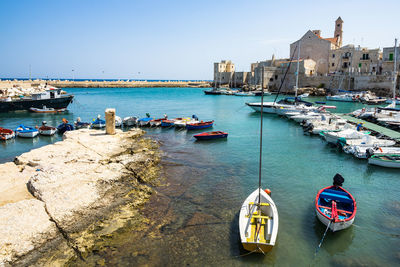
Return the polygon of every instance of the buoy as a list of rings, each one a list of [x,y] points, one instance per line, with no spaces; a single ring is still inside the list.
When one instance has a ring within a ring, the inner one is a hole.
[[[269,195],[271,195],[271,190],[267,188],[268,189],[263,190]]]

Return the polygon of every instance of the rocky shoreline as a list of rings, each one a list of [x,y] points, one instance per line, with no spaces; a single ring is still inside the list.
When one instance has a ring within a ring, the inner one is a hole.
[[[101,131],[85,129],[66,133],[63,141],[36,149],[21,155],[11,162],[0,165],[0,172],[4,178],[0,182],[0,266],[19,265],[62,265],[77,259],[83,260],[96,244],[95,240],[100,236],[106,236],[133,219],[139,226],[147,221],[138,211],[139,207],[149,199],[153,191],[152,186],[157,184],[159,176],[159,153],[158,146],[154,141],[143,137],[144,131],[137,129],[126,132],[119,131],[116,135],[106,135]]]

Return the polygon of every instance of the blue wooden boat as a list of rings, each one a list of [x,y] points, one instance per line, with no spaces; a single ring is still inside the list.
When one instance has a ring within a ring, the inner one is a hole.
[[[72,124],[66,123],[69,121],[67,121],[57,126],[57,129],[58,133],[63,134],[67,131],[71,131],[74,130],[74,126]]]
[[[96,118],[92,123],[91,127],[94,128],[99,129],[104,128],[106,123],[105,120],[99,119],[101,118]]]
[[[16,128],[15,132],[18,137],[31,138],[36,137],[38,134],[39,133],[37,129],[31,127],[27,127],[21,124]]]
[[[215,121],[209,121],[205,122],[201,121],[202,122],[195,123],[191,123],[186,125],[186,129],[189,130],[195,130],[200,129],[209,128],[213,127],[213,122]]]
[[[150,121],[154,120],[152,119],[154,118],[145,117],[147,118],[143,118],[139,119],[137,124],[140,126],[148,126],[150,125]]]
[[[210,140],[223,138],[227,138],[228,134],[228,133],[220,131],[215,131],[211,132],[205,132],[198,134],[194,135],[194,137],[198,140]]]
[[[357,209],[356,205],[356,201],[350,193],[340,186],[333,185],[324,188],[319,191],[316,197],[315,202],[315,207],[317,216],[320,221],[331,229],[333,232],[348,228],[353,224]]]

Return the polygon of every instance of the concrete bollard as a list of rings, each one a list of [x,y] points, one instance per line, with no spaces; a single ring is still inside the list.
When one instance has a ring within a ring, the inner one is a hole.
[[[115,114],[116,112],[114,108],[109,108],[105,110],[106,129],[106,134],[114,135],[116,133],[115,128]]]

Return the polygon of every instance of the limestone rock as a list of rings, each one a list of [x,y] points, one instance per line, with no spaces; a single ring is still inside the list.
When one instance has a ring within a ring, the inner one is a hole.
[[[37,248],[48,241],[54,239],[59,233],[54,223],[50,221],[50,219],[44,208],[44,203],[35,199],[31,199],[29,200],[23,200],[16,203],[8,204],[0,207],[0,265],[12,261]]]

